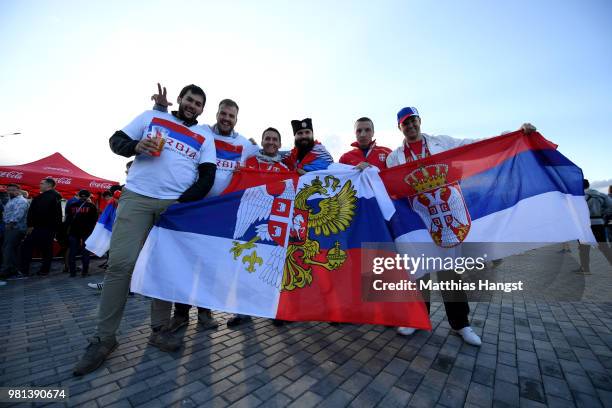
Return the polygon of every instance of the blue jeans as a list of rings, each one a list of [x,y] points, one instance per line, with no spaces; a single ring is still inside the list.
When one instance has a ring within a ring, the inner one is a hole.
[[[89,252],[85,248],[85,240],[79,237],[73,236],[69,236],[69,269],[71,277],[76,275],[76,257],[79,253],[83,256],[81,257],[82,263],[82,275],[87,275],[89,267],[89,263],[90,257]]]

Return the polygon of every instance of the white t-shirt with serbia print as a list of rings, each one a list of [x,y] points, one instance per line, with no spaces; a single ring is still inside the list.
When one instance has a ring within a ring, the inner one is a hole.
[[[140,140],[160,132],[165,135],[166,141],[160,156],[137,155],[129,171],[125,187],[129,190],[145,196],[161,199],[176,199],[196,181],[198,177],[197,165],[205,162],[216,163],[214,138],[202,133],[199,126],[185,127],[181,121],[170,114],[151,110],[141,114],[121,130],[134,140]]]
[[[220,195],[226,189],[230,182],[233,175],[233,171],[240,165],[244,165],[246,159],[254,155],[259,151],[259,147],[253,144],[245,137],[235,132],[229,136],[223,136],[215,133],[211,126],[206,125],[196,126],[198,132],[202,133],[206,138],[213,137],[216,151],[216,159],[217,169],[214,184],[207,196],[212,197]]]

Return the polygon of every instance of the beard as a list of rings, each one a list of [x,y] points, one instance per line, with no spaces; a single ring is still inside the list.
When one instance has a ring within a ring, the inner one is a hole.
[[[179,105],[177,115],[179,119],[183,121],[187,121],[187,122],[196,120],[197,116],[195,113],[189,112],[190,117],[185,115],[185,110],[183,106]]]
[[[294,141],[294,144],[297,150],[298,154],[298,158],[301,159],[308,153],[311,151],[315,144],[313,139],[302,139]]]
[[[216,127],[217,129],[217,130],[220,135],[227,136],[231,135],[234,128],[230,126],[223,125],[223,129],[222,127],[218,122]]]

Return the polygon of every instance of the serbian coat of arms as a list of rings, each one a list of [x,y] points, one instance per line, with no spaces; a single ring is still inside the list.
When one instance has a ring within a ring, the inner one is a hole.
[[[465,240],[471,227],[471,218],[458,182],[447,183],[448,166],[444,164],[436,164],[418,168],[404,177],[404,182],[408,184],[414,189],[415,193],[408,197],[412,209],[418,214],[425,224],[435,244],[441,247],[448,248],[456,246]]]
[[[328,237],[345,231],[353,220],[356,203],[356,191],[349,179],[341,186],[340,179],[327,175],[322,182],[318,176],[308,183],[301,185],[297,194],[292,180],[284,180],[280,189],[278,185],[264,185],[247,189],[242,196],[238,211],[231,252],[235,260],[240,260],[246,267],[246,272],[257,272],[264,281],[282,290],[292,290],[304,287],[312,282],[312,267],[316,266],[332,271],[341,267],[347,257],[338,240],[332,248],[321,248],[316,236],[324,235]],[[277,244],[265,260],[257,254],[257,241],[273,241]],[[254,225],[255,235],[249,239],[246,235],[252,230]]]

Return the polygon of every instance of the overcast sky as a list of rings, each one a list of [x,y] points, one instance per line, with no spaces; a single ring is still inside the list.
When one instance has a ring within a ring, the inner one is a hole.
[[[0,134],[19,132],[23,135],[0,137],[0,164],[22,164],[58,151],[85,170],[100,177],[123,181],[125,158],[114,155],[108,147],[108,137],[152,104],[149,99],[158,81],[165,83],[173,100],[182,86],[193,82],[203,87],[209,97],[201,122],[213,123],[219,99],[232,98],[241,106],[236,130],[258,140],[265,127],[276,126],[282,133],[284,150],[292,146],[290,119],[313,118],[315,137],[325,144],[337,160],[354,139],[353,124],[357,117],[368,116],[374,120],[378,143],[394,148],[402,142],[394,117],[401,106],[416,106],[421,112],[424,133],[479,138],[518,128],[522,122],[531,122],[592,180],[612,179],[610,162],[612,111],[612,2],[604,0],[470,1],[201,1],[0,1],[0,90]]]

